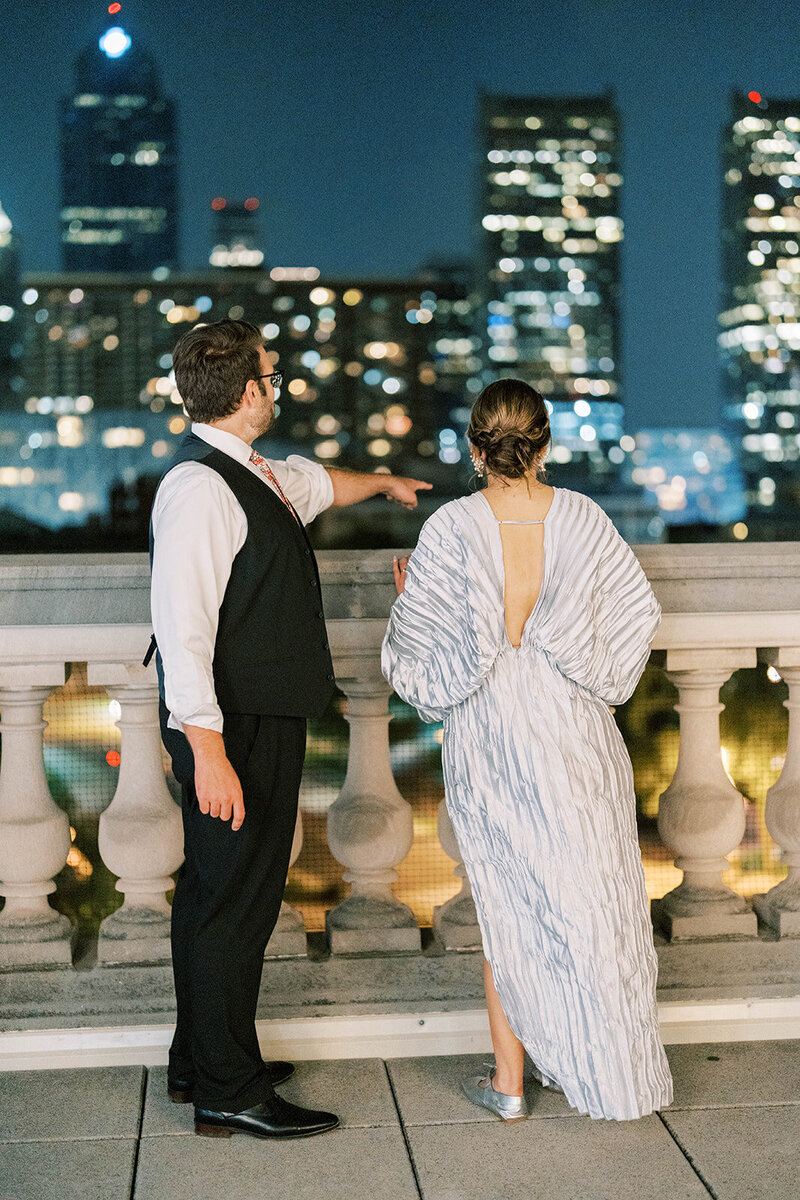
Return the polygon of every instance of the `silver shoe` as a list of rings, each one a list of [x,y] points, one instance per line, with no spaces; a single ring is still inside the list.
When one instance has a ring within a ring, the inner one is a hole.
[[[496,1068],[492,1067],[487,1077],[475,1076],[462,1082],[461,1087],[466,1098],[477,1105],[485,1108],[501,1119],[510,1122],[528,1119],[529,1109],[524,1096],[520,1097],[511,1096],[495,1091],[491,1083]]]

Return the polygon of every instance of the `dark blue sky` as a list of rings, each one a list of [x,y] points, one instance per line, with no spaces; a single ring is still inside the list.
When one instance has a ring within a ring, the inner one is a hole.
[[[0,25],[0,105],[3,151],[0,160],[0,198],[22,240],[25,269],[58,269],[57,98],[72,91],[72,63],[77,53],[109,23],[121,23],[158,58],[166,92],[178,100],[181,133],[182,239],[185,266],[200,266],[207,260],[212,195],[259,196],[268,263],[317,266],[326,274],[404,275],[430,255],[468,255],[474,226],[475,126],[477,88],[524,94],[593,94],[613,87],[623,121],[623,360],[627,426],[715,423],[720,403],[715,339],[718,298],[719,138],[731,88],[777,96],[800,95],[800,5],[794,0],[557,0],[348,0],[299,0],[279,5],[266,0],[124,0],[121,14],[108,19],[106,3],[78,0],[40,6],[7,0]]]

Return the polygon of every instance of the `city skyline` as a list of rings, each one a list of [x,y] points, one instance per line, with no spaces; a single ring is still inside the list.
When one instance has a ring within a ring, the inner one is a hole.
[[[799,16],[786,4],[771,5],[768,15],[747,4],[680,4],[668,13],[627,3],[565,3],[555,12],[501,1],[487,23],[485,9],[465,0],[414,12],[385,4],[317,7],[303,2],[264,21],[262,6],[245,2],[226,10],[211,0],[202,29],[178,12],[165,23],[162,8],[144,0],[127,0],[117,18],[156,57],[166,93],[177,99],[181,132],[184,266],[200,266],[208,251],[212,195],[260,196],[267,262],[316,265],[325,274],[407,276],[430,254],[462,256],[474,251],[473,189],[478,88],[521,94],[591,95],[612,87],[622,118],[623,160],[622,363],[631,422],[654,425],[665,420],[697,425],[718,421],[722,400],[716,342],[720,289],[719,218],[720,191],[719,136],[732,89],[758,88],[766,97],[797,93],[791,45]],[[5,80],[10,169],[0,172],[0,196],[22,243],[23,271],[55,267],[58,263],[55,140],[59,96],[68,92],[73,59],[109,22],[104,4],[80,3],[37,23],[11,12],[0,35],[19,58],[30,48],[27,82]],[[24,99],[36,94],[35,112]]]

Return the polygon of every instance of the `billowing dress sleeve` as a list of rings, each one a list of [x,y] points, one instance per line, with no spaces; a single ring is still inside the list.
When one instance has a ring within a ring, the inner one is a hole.
[[[580,531],[576,530],[569,553],[575,567],[570,589],[572,602],[564,606],[557,620],[552,620],[542,639],[545,648],[562,673],[611,705],[623,704],[632,695],[648,661],[651,644],[660,622],[661,610],[647,578],[634,553],[599,506],[588,501],[587,518]]]
[[[425,524],[407,566],[405,589],[394,603],[382,647],[381,663],[383,675],[401,698],[417,709],[421,718],[428,723],[444,720],[449,710],[463,701],[482,684],[499,650],[497,622],[489,595],[484,593],[480,581],[470,578],[465,568],[465,548],[456,523],[443,506]]]

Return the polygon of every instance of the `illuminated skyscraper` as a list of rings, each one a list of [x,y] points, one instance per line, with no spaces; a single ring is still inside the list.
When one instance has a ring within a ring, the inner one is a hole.
[[[619,249],[623,224],[619,214],[619,119],[611,94],[593,98],[481,96],[481,203],[479,336],[484,369],[471,383],[475,391],[503,373],[526,379],[552,403],[553,462],[568,463],[594,477],[616,474],[622,420],[619,379]]]
[[[62,101],[60,146],[62,186],[61,234],[64,268],[71,271],[144,271],[173,266],[177,260],[177,180],[175,116],[173,103],[163,96],[155,63],[121,28],[112,28],[77,59],[75,95]]]
[[[14,394],[22,384],[19,375],[20,357],[22,353],[20,315],[19,255],[17,241],[12,229],[11,221],[0,204],[0,410],[8,410],[13,407]]]
[[[256,213],[259,208],[259,199],[251,197],[242,202],[231,201],[223,197],[216,197],[211,204],[215,217],[212,249],[209,258],[210,266],[225,268],[258,268],[264,263],[264,254],[259,245],[260,238]]]
[[[741,448],[749,513],[758,520],[761,536],[780,536],[781,512],[796,528],[796,505],[800,497],[800,228],[800,100],[766,100],[759,104],[736,92],[731,97],[731,114],[723,132],[723,289],[719,344],[727,394],[726,423]]]

